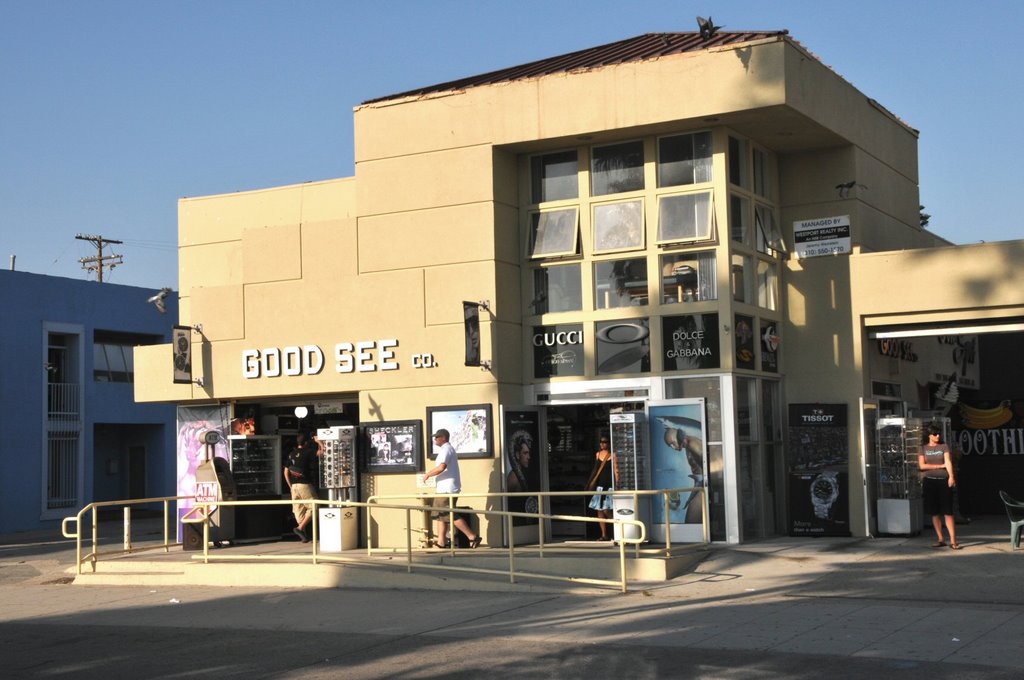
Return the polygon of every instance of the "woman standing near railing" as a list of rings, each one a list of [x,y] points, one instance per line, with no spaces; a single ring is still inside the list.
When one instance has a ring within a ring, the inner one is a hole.
[[[599,444],[599,449],[595,454],[595,463],[587,485],[587,491],[595,491],[610,490],[613,485],[613,474],[614,458],[609,449],[609,440],[607,436],[602,435]],[[590,508],[596,511],[598,518],[602,520],[611,519],[613,506],[611,496],[607,494],[596,493],[592,498],[589,504]],[[607,522],[599,521],[600,533],[599,541],[609,541]]]

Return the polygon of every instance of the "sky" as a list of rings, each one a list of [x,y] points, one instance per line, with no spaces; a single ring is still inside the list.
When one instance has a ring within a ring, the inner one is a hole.
[[[362,101],[649,33],[697,30],[696,15],[709,16],[726,31],[789,30],[789,35],[864,93],[919,131],[920,195],[933,232],[956,244],[1024,238],[1015,196],[1024,182],[1021,67],[1024,62],[1024,4],[1018,1],[872,0],[833,2],[827,0],[689,1],[435,0],[372,2],[329,0],[0,0],[0,240],[5,267],[47,275],[96,280],[78,260],[96,256],[95,246],[75,238],[76,233],[123,241],[103,252],[122,255],[123,263],[104,273],[104,281],[152,288],[177,287],[177,202],[180,197],[220,194],[353,175],[353,108]]]

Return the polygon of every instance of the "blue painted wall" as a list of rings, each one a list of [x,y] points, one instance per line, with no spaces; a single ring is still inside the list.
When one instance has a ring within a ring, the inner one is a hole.
[[[152,497],[175,494],[175,404],[135,404],[132,383],[95,382],[93,375],[93,341],[95,330],[160,336],[160,343],[170,343],[170,330],[178,318],[177,293],[166,296],[166,314],[161,314],[146,300],[158,291],[151,289],[0,270],[0,464],[0,533],[58,527],[60,519],[44,519],[43,463],[47,454],[46,429],[47,358],[45,325],[49,323],[81,325],[81,371],[74,376],[83,383],[82,438],[84,444],[83,493],[79,506],[94,500],[117,500],[127,497],[128,447],[146,447],[146,495]],[[73,507],[60,514],[74,515],[81,507]]]

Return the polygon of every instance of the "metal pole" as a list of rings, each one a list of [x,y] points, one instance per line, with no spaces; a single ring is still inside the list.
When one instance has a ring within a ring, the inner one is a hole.
[[[123,547],[124,551],[129,552],[131,551],[131,510],[130,506],[125,506],[123,509]]]
[[[406,511],[407,539],[406,538],[407,546],[407,572],[412,573],[412,541],[411,510],[407,508]]]
[[[98,508],[93,504],[92,513],[92,555],[91,560],[93,573],[96,571],[96,567],[98,548]]]
[[[669,512],[669,492],[662,492],[663,497],[666,539],[666,551],[669,555],[671,552],[671,526]]]
[[[513,523],[511,515],[507,515],[507,524],[509,539],[509,567],[510,583],[515,583],[515,566],[514,543],[514,536],[512,530]]]

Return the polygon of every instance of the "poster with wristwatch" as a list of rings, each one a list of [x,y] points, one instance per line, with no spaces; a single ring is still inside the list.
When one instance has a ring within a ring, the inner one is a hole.
[[[789,404],[789,437],[790,445],[787,455],[789,483],[790,536],[851,536],[849,518],[848,460],[849,456],[847,404]]]

